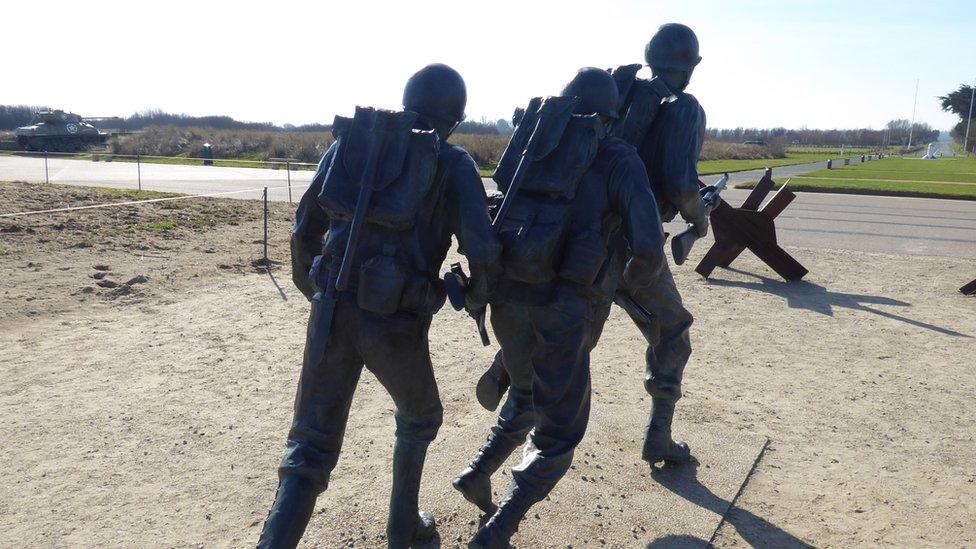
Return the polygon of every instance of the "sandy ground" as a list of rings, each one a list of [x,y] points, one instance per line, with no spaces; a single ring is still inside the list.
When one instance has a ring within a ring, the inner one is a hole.
[[[641,387],[643,344],[636,329],[615,310],[593,359],[594,398],[592,423],[572,469],[550,498],[535,508],[514,541],[521,547],[609,546],[613,547],[728,546],[972,546],[976,541],[975,372],[976,300],[957,293],[958,286],[976,276],[976,261],[788,247],[812,271],[806,282],[786,284],[748,255],[704,282],[686,265],[675,272],[689,308],[698,318],[675,431],[690,440],[701,465],[652,475],[639,461],[641,427],[650,401]],[[248,546],[254,543],[271,500],[298,374],[307,305],[289,281],[286,236],[290,211],[286,204],[273,206],[271,256],[284,263],[268,275],[251,264],[260,257],[260,205],[253,201],[209,200],[0,220],[0,433],[0,546],[78,547],[105,546]],[[449,488],[450,479],[474,453],[493,417],[477,407],[470,388],[495,349],[481,347],[466,317],[446,310],[434,320],[431,347],[445,410],[445,422],[428,461],[421,500],[438,516],[441,546],[465,543],[477,527],[478,514]],[[367,373],[354,402],[344,453],[304,540],[308,546],[382,547],[393,429],[390,400]],[[87,191],[0,184],[0,213],[56,205],[123,199]],[[505,473],[497,482],[502,491],[511,477]]]

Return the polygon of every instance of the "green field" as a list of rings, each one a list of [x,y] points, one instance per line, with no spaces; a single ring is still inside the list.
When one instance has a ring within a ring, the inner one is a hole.
[[[827,154],[837,158],[841,153],[841,149],[837,147],[805,146],[790,146],[786,149],[788,153],[810,153]],[[878,151],[878,147],[845,147],[843,151],[845,156],[865,154]]]
[[[832,158],[839,158],[839,151],[818,153],[804,152],[788,152],[785,158],[763,159],[708,160],[699,162],[698,169],[700,175],[708,175],[777,167],[825,161]]]
[[[763,159],[734,159],[701,161],[698,165],[699,175],[709,175],[753,170],[825,161],[832,158],[839,158],[839,153],[836,151],[832,153],[787,153],[786,158]],[[482,177],[491,177],[494,171],[494,167],[489,168],[479,168]]]
[[[912,196],[976,200],[976,159],[956,157],[927,160],[912,158],[892,158],[819,171],[790,178],[790,186],[793,190]]]

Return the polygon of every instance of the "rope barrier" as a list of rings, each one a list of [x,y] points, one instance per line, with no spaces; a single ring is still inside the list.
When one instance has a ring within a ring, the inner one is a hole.
[[[277,187],[261,187],[249,189],[192,195],[183,195],[172,197],[166,197],[134,201],[130,201],[88,205],[42,210],[27,211],[12,213],[0,214],[0,218],[4,218],[75,211],[110,207],[136,205],[141,204],[164,202],[197,198],[212,197],[251,192],[260,192],[266,190],[286,189],[290,186],[281,186]],[[306,187],[311,184],[297,184],[290,187]]]

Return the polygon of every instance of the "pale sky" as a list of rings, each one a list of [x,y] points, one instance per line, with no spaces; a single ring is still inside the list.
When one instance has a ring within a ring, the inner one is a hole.
[[[399,105],[403,85],[411,73],[430,62],[444,62],[459,70],[468,83],[468,118],[504,118],[534,95],[556,94],[581,66],[607,67],[643,61],[643,47],[659,25],[671,21],[689,24],[698,34],[703,58],[688,89],[705,106],[709,127],[879,128],[892,118],[911,118],[916,78],[920,79],[917,120],[948,130],[958,119],[940,110],[936,97],[976,79],[976,14],[972,1],[907,2],[846,0],[813,2],[741,0],[724,2],[595,0],[587,1],[424,1],[269,2],[167,1],[88,2],[49,0],[42,5],[24,0],[5,0],[0,7],[8,49],[0,66],[0,104],[50,105],[88,116],[124,115],[150,108],[194,115],[226,114],[242,120],[287,123],[330,122],[335,114],[350,114],[356,104],[393,108]]]

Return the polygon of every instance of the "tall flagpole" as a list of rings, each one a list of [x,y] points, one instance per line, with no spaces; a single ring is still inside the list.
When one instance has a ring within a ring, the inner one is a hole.
[[[976,80],[974,80],[974,85],[972,89],[971,97],[971,101],[967,121],[966,131],[964,143],[964,154],[968,156],[969,152],[968,143],[971,121],[973,116],[973,109],[974,99],[976,99]]]
[[[919,84],[919,79],[917,78],[916,82],[915,97],[913,105],[913,111],[910,129],[908,142],[907,149],[911,149],[912,139],[916,113],[917,103],[917,99]]]

